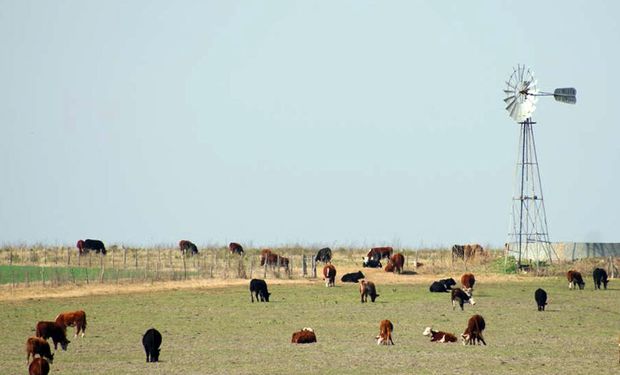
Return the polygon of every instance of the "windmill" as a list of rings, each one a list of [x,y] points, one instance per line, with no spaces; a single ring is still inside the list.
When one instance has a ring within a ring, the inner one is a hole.
[[[541,181],[534,138],[532,114],[536,108],[537,97],[553,96],[556,101],[571,104],[576,104],[576,90],[572,88],[556,88],[553,93],[538,91],[537,82],[531,70],[522,65],[518,65],[506,83],[505,98],[506,109],[513,120],[520,125],[518,156],[516,165],[509,234],[509,238],[506,247],[506,263],[509,255],[515,256],[520,268],[525,260],[530,261],[534,260],[537,266],[540,261],[552,261],[553,257],[557,258],[549,238]]]

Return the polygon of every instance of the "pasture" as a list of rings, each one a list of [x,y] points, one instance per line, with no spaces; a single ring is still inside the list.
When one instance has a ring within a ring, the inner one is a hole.
[[[607,291],[594,291],[591,277],[586,278],[586,290],[569,291],[564,277],[531,277],[480,275],[475,288],[476,306],[466,305],[464,311],[452,310],[449,294],[428,293],[428,286],[435,276],[410,274],[398,275],[386,274],[380,270],[364,270],[369,280],[376,281],[380,296],[376,303],[361,304],[356,284],[342,284],[339,271],[335,288],[326,288],[321,279],[270,281],[271,302],[251,304],[247,281],[205,288],[150,291],[147,284],[141,293],[108,294],[77,297],[35,298],[0,301],[0,367],[3,374],[27,373],[24,345],[38,320],[52,320],[61,311],[84,309],[89,317],[85,338],[68,338],[72,341],[67,352],[57,351],[51,373],[66,374],[273,374],[309,373],[320,374],[439,373],[490,374],[592,373],[618,374],[618,341],[620,330],[620,284],[613,279]],[[483,315],[488,325],[484,335],[489,346],[469,346],[433,343],[420,334],[427,326],[461,335],[469,317],[476,313]],[[164,337],[159,363],[146,363],[140,336],[150,327],[158,328]],[[394,347],[377,346],[375,339],[381,319],[390,319],[394,324]],[[297,346],[290,343],[291,333],[304,327],[313,327],[319,341],[315,344]],[[539,286],[548,292],[550,300],[545,312],[537,312],[533,294]],[[69,327],[67,335],[72,336],[75,329]],[[124,285],[110,285],[120,290]]]

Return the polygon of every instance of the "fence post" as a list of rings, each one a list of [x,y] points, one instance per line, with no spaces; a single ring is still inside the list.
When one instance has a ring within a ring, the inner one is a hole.
[[[126,269],[127,263],[127,250],[124,246],[123,248],[123,268]]]
[[[184,276],[184,280],[187,280],[187,275],[186,260],[186,256],[184,255],[182,255],[183,264]]]
[[[307,261],[305,253],[301,258],[302,266],[301,264],[302,272],[302,277],[306,277],[307,275]]]
[[[103,283],[104,281],[105,265],[103,252],[100,255],[100,283]]]
[[[315,257],[312,257],[312,277],[315,278],[317,277],[317,269],[316,271],[317,263]]]

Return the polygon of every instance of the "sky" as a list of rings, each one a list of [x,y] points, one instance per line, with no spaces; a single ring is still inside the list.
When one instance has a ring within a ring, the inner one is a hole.
[[[201,245],[220,245],[233,241],[257,247],[297,244],[308,246],[354,246],[439,247],[472,242],[501,247],[508,237],[519,129],[504,109],[504,84],[518,63],[533,69],[540,89],[550,91],[558,87],[576,87],[578,104],[572,106],[541,97],[532,117],[551,241],[619,242],[620,116],[616,108],[620,60],[619,1],[472,1],[113,1],[0,1],[0,244],[74,244],[78,239],[97,238],[108,244],[149,245],[173,244],[184,238]]]

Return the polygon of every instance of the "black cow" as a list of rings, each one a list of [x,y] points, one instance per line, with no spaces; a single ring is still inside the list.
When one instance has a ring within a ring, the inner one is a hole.
[[[104,245],[102,241],[90,239],[80,240],[76,243],[80,254],[84,254],[89,252],[91,249],[97,253],[101,252],[104,256],[106,254],[106,250]]]
[[[544,311],[545,309],[545,305],[547,305],[547,293],[542,289],[540,288],[535,291],[535,299],[537,303],[538,309],[538,311]]]
[[[331,261],[332,257],[332,252],[330,248],[326,247],[319,250],[316,255],[314,259],[315,259],[315,262],[321,262],[326,263]]]
[[[442,279],[438,281],[433,282],[429,288],[430,293],[431,292],[448,292],[450,291],[452,286],[456,285],[456,281],[452,278],[448,278],[450,279]]]
[[[382,264],[381,264],[380,260],[372,259],[367,258],[369,257],[365,257],[364,259],[363,257],[363,262],[362,266],[366,268],[382,268]]]
[[[179,248],[182,254],[193,255],[194,255],[198,254],[198,250],[196,245],[192,242],[187,240],[181,240],[179,243]]]
[[[595,289],[599,289],[600,290],[601,283],[603,283],[604,288],[606,291],[608,282],[608,276],[605,270],[600,268],[595,268],[593,272],[593,277]]]
[[[146,355],[146,362],[158,362],[159,357],[160,353],[160,346],[162,342],[162,336],[159,331],[153,328],[149,328],[143,336],[142,341]]]
[[[252,279],[250,283],[250,288],[251,298],[252,304],[254,301],[254,294],[258,303],[260,296],[260,302],[269,302],[269,297],[271,293],[268,292],[267,284],[264,280],[260,279]]]
[[[365,278],[364,274],[360,271],[359,271],[355,273],[348,273],[342,276],[341,281],[344,282],[349,282],[358,283],[360,279],[364,279]]]

